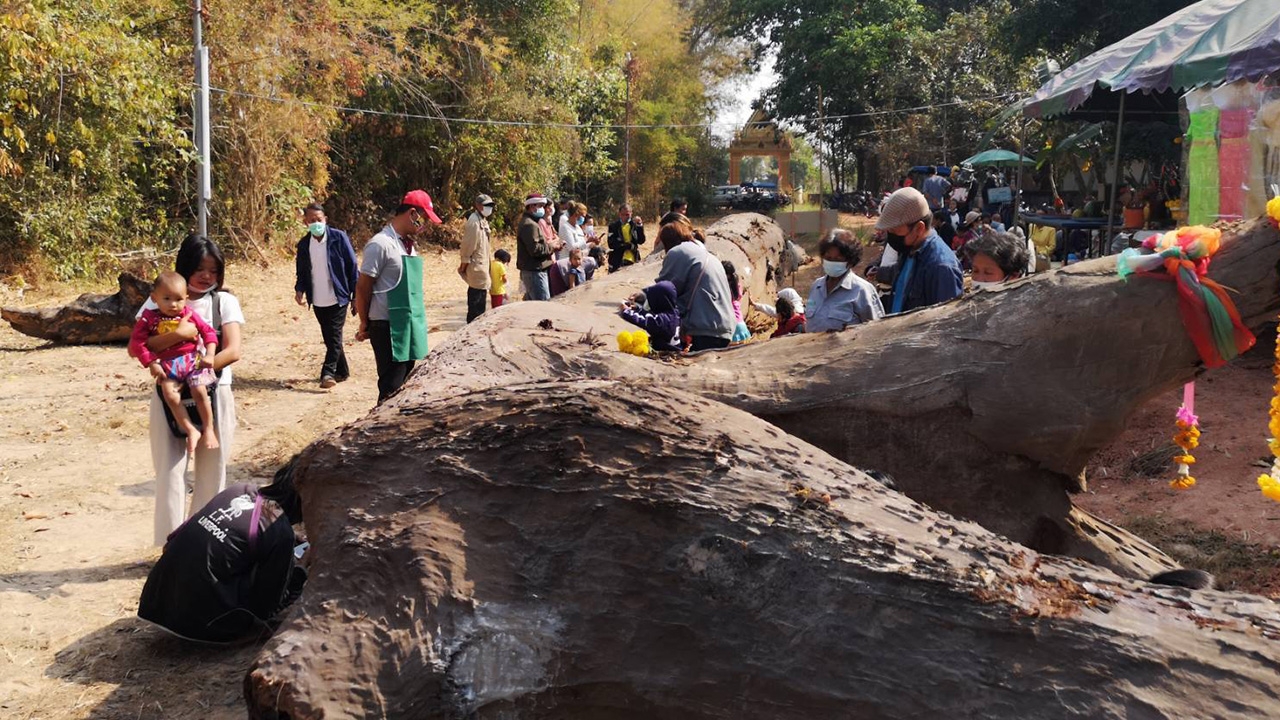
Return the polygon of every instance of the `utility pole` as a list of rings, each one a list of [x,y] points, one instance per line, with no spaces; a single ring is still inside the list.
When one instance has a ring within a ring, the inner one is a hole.
[[[630,204],[630,175],[631,171],[630,158],[631,118],[631,97],[632,83],[636,65],[636,60],[631,52],[627,52],[625,57],[624,74],[626,81],[626,94],[624,128],[624,177],[623,202]]]
[[[204,11],[201,0],[195,0],[193,20],[195,77],[196,86],[193,119],[194,142],[199,160],[197,206],[198,234],[207,237],[208,227],[208,203],[211,198],[211,168],[209,98],[209,62],[208,49],[203,43],[203,30],[202,25]]]
[[[821,233],[824,229],[822,225],[822,213],[824,206],[824,196],[825,192],[824,179],[824,164],[823,160],[825,137],[825,115],[823,89],[819,84],[818,89],[818,122],[819,126],[817,147],[818,151],[819,185],[819,201],[818,205],[819,217],[819,228]]]

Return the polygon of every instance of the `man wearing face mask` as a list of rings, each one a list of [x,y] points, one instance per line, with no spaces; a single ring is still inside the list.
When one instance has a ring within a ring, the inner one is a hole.
[[[547,198],[539,193],[533,193],[526,197],[525,211],[517,231],[517,268],[520,272],[525,300],[550,300],[550,289],[548,271],[554,260],[554,255],[562,247],[558,240],[549,240],[542,230],[546,214]]]
[[[458,272],[468,286],[467,301],[467,324],[484,314],[490,282],[489,266],[490,246],[490,229],[487,218],[491,216],[494,208],[494,201],[488,195],[482,194],[477,197],[473,206],[474,210],[466,221],[460,249],[461,261]]]
[[[894,314],[930,305],[946,302],[960,296],[963,291],[963,276],[957,256],[941,239],[932,227],[932,218],[927,201],[921,192],[907,186],[896,191],[889,197],[874,229],[886,232],[886,243],[900,255],[897,264],[891,268],[881,268],[877,275],[878,280],[892,285],[890,313]]]
[[[428,221],[439,224],[441,220],[434,212],[431,197],[423,190],[413,190],[406,194],[387,225],[366,243],[356,289],[356,305],[361,324],[356,340],[369,340],[373,348],[378,374],[379,404],[404,385],[417,360],[425,358],[427,351],[427,331],[422,283],[422,261],[414,247],[414,236],[421,232]]]
[[[355,316],[355,306],[352,299],[357,283],[357,261],[354,249],[348,236],[344,231],[327,226],[324,208],[316,202],[305,207],[303,219],[309,229],[297,245],[296,264],[295,300],[300,306],[310,305],[319,323],[326,350],[320,374],[320,387],[327,389],[349,378],[349,367],[343,348],[343,333],[348,305]]]
[[[805,310],[805,332],[839,331],[849,326],[880,319],[884,316],[884,310],[875,288],[870,282],[858,276],[852,269],[861,261],[862,246],[849,230],[835,229],[818,245],[824,274],[813,282]]]

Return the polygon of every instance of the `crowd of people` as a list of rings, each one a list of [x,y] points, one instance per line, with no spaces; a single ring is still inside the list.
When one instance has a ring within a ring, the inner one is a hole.
[[[167,547],[148,584],[142,611],[152,620],[184,636],[219,641],[259,627],[298,591],[305,574],[297,572],[290,526],[300,518],[300,508],[288,476],[262,492],[247,486],[226,487],[226,468],[237,422],[231,368],[240,358],[243,315],[238,299],[225,288],[225,260],[214,242],[193,234],[180,246],[173,271],[161,274],[139,316],[128,350],[157,379],[150,412],[151,453],[156,477],[155,543]],[[865,246],[850,230],[834,229],[818,245],[822,271],[804,298],[793,288],[781,288],[773,305],[749,301],[737,267],[714,256],[678,198],[660,220],[655,245],[666,252],[653,284],[621,302],[621,318],[647,331],[652,350],[669,352],[718,350],[750,338],[743,308],[753,307],[778,319],[772,337],[839,330],[959,297],[964,287],[962,261],[979,289],[1023,276],[1028,268],[1026,243],[991,222],[958,243],[941,237],[947,208],[932,209],[926,195],[908,186],[891,194],[875,226],[885,239],[885,258],[859,276]],[[383,228],[369,239],[359,256],[346,232],[329,226],[323,206],[310,204],[302,212],[306,232],[297,244],[295,301],[313,311],[325,346],[319,384],[327,389],[351,377],[342,339],[347,315],[358,319],[357,341],[369,341],[376,365],[379,404],[398,390],[427,351],[422,260],[414,241],[428,223],[441,222],[426,191],[407,192]],[[601,238],[585,205],[528,194],[516,231],[516,263],[523,300],[540,302],[591,281],[603,266],[610,273],[640,262],[646,252],[646,224],[624,204]],[[468,323],[508,300],[510,252],[493,248],[489,221],[496,203],[483,193],[475,198],[464,225],[457,273],[467,288]],[[181,569],[191,562],[217,555],[221,574],[200,576],[208,591],[200,613],[169,613],[176,593],[189,592],[193,576]],[[194,461],[194,490],[188,503],[185,474],[188,459]],[[269,581],[257,574],[268,565],[273,568]],[[240,582],[241,596],[222,592]]]

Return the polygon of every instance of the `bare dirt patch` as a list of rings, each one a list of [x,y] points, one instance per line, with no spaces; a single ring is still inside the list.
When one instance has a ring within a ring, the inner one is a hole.
[[[241,683],[257,644],[225,648],[195,647],[136,619],[136,602],[147,573],[159,551],[151,545],[154,500],[146,422],[151,381],[120,346],[55,347],[14,332],[6,323],[0,329],[0,392],[4,421],[0,426],[0,718],[243,718]],[[239,424],[228,482],[265,481],[283,461],[321,434],[363,415],[376,401],[374,362],[368,344],[354,342],[355,322],[346,325],[352,380],[326,392],[317,383],[324,348],[313,315],[293,302],[293,271],[290,263],[267,268],[233,263],[226,280],[245,308],[244,359],[234,367]],[[466,289],[456,274],[457,252],[428,247],[425,290],[433,348],[464,323]],[[0,303],[37,305],[64,302],[82,292],[109,288],[55,286],[43,290],[5,293]]]

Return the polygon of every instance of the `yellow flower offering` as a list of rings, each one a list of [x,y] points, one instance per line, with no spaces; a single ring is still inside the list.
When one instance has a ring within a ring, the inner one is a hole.
[[[1276,502],[1280,502],[1280,481],[1268,474],[1263,474],[1258,478],[1257,482],[1264,496]]]
[[[617,334],[618,349],[622,352],[642,357],[648,356],[651,352],[648,333],[644,329],[640,329],[633,331],[623,331]]]
[[[1273,388],[1274,395],[1270,404],[1268,429],[1271,436],[1268,443],[1269,449],[1273,456],[1270,472],[1259,477],[1257,482],[1264,496],[1276,502],[1280,502],[1280,469],[1280,337],[1278,336],[1275,351],[1276,361],[1272,369],[1277,381]],[[1280,228],[1280,196],[1269,201],[1267,205],[1267,213],[1272,222]]]

